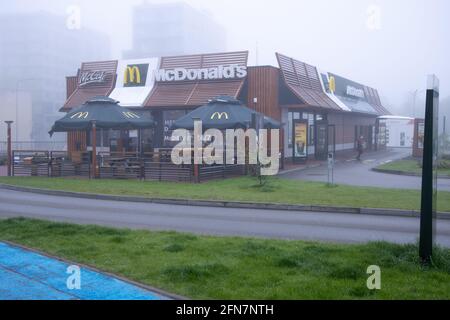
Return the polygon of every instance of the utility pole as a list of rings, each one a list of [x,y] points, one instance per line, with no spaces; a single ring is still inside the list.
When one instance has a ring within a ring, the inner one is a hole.
[[[12,174],[12,165],[13,161],[12,156],[12,151],[11,132],[11,124],[14,122],[12,121],[5,121],[5,122],[7,125],[7,172],[8,176],[11,176]]]
[[[421,202],[420,225],[419,254],[422,263],[428,265],[431,263],[434,238],[434,217],[436,213],[437,180],[436,165],[438,142],[437,144],[438,134],[438,119],[439,91],[439,81],[436,76],[432,75],[428,77],[428,82],[426,94],[425,125],[422,174]]]

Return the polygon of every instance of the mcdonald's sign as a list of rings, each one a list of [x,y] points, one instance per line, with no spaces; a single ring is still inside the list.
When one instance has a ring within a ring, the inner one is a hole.
[[[141,117],[135,113],[131,112],[123,112],[123,114],[126,118],[131,119],[138,119]]]
[[[149,65],[147,64],[136,64],[134,65],[127,65],[124,72],[124,78],[123,83],[124,87],[144,87],[146,84],[147,77]]]
[[[69,118],[74,119],[76,118],[79,119],[86,119],[88,117],[89,113],[90,112],[78,112],[76,113]]]
[[[225,117],[226,120],[230,119],[229,118],[228,114],[225,112],[216,112],[212,114],[211,119],[212,120],[216,118],[219,120],[223,119],[221,118],[224,117]]]

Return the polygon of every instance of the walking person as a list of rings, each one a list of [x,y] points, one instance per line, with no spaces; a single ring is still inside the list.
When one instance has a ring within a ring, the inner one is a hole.
[[[365,137],[361,136],[357,139],[357,150],[358,154],[356,158],[359,162],[361,160],[361,156],[363,152],[364,148],[364,138]]]

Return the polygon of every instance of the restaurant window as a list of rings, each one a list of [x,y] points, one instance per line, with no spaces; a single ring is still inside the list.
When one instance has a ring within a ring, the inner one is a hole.
[[[292,147],[292,143],[293,125],[293,116],[292,112],[288,112],[288,147]]]
[[[303,113],[303,118],[308,121],[308,144],[309,146],[313,146],[314,144],[315,134],[314,136],[315,121],[315,117],[314,113]]]
[[[103,143],[104,148],[105,147],[109,147],[109,142],[110,136],[109,129],[104,129],[104,130],[97,128],[96,133],[96,145],[97,147],[101,147]],[[86,144],[88,147],[92,147],[92,129],[86,136]]]
[[[297,120],[301,119],[301,112],[293,111],[289,111],[288,114],[288,147],[291,148],[293,143],[293,120]]]
[[[178,140],[174,141],[171,140],[173,131],[171,128],[172,124],[177,120],[186,114],[189,110],[166,110],[168,111],[163,111],[163,131],[164,129],[163,146],[166,148],[171,148],[175,146],[179,141]]]
[[[308,144],[309,146],[313,146],[314,144],[314,138],[315,136],[314,134],[315,130],[314,132],[315,127],[314,125],[310,125],[309,127]]]

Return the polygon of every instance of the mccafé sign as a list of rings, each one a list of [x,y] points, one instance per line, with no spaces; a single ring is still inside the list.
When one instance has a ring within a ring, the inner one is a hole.
[[[107,72],[103,71],[85,71],[87,72],[82,72],[79,78],[79,86],[85,86],[89,84],[98,83],[102,83],[106,81]]]
[[[216,67],[209,68],[193,69],[177,68],[168,70],[164,69],[154,70],[154,80],[157,82],[190,81],[203,80],[215,80],[222,79],[245,78],[247,75],[247,67],[237,64],[227,65],[228,66],[220,65]]]

